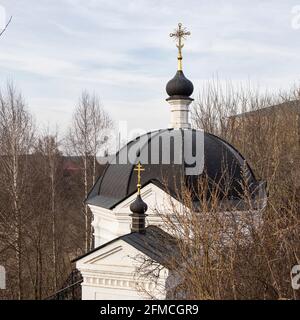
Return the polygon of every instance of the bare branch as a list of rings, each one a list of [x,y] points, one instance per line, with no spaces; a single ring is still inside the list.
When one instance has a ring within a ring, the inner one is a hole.
[[[9,20],[4,28],[0,33],[0,38],[6,30],[9,25],[11,22],[13,17],[11,16]]]

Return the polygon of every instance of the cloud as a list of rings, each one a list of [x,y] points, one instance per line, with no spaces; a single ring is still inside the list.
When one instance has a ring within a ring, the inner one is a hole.
[[[141,120],[147,127],[168,126],[168,106],[165,100],[164,85],[176,72],[176,47],[168,35],[180,21],[191,30],[192,36],[187,40],[184,50],[184,66],[186,75],[195,83],[195,95],[205,79],[210,79],[217,71],[220,79],[229,79],[235,82],[246,81],[254,79],[264,86],[276,89],[278,86],[287,87],[298,78],[298,72],[294,65],[299,65],[299,32],[291,28],[291,10],[295,1],[264,1],[254,0],[250,2],[232,0],[228,1],[168,0],[123,0],[123,2],[98,0],[50,0],[39,1],[27,0],[1,0],[8,13],[14,16],[13,21],[6,33],[0,40],[0,78],[2,85],[7,77],[13,77],[23,91],[33,111],[40,110],[42,103],[44,112],[37,113],[38,121],[43,122],[47,121],[51,112],[51,120],[60,122],[65,128],[81,90],[86,89],[99,93],[104,104],[115,117],[124,119],[129,118],[132,125],[140,126]],[[55,119],[54,108],[64,108],[65,117]]]

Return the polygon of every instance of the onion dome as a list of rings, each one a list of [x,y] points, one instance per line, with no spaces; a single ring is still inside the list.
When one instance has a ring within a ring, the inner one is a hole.
[[[182,48],[184,47],[183,40],[187,38],[185,37],[190,35],[190,32],[183,28],[181,23],[179,23],[178,28],[173,31],[175,32],[170,34],[170,37],[174,37],[177,42],[176,46],[178,49],[178,58],[177,56],[178,64],[178,69],[173,79],[172,79],[167,83],[166,90],[169,97],[166,101],[172,100],[176,100],[180,99],[187,100],[193,100],[189,98],[192,94],[194,89],[192,82],[186,78],[182,70],[182,59],[183,61],[182,52]]]
[[[135,171],[137,171],[137,196],[134,202],[130,205],[130,209],[132,212],[131,216],[132,218],[131,232],[136,232],[144,234],[146,233],[146,223],[145,219],[147,215],[144,213],[147,211],[148,207],[146,203],[142,200],[141,195],[141,172],[146,170],[142,167],[142,166],[139,160],[134,170]]]
[[[138,214],[143,214],[147,211],[148,207],[147,205],[142,199],[140,195],[141,194],[138,194],[136,199],[135,200],[130,206],[131,213],[132,212]]]
[[[182,70],[178,70],[173,78],[167,83],[166,87],[166,91],[169,96],[170,97],[166,100],[180,99],[184,99],[193,100],[189,97],[192,95],[194,88],[193,84],[190,80],[186,78]]]

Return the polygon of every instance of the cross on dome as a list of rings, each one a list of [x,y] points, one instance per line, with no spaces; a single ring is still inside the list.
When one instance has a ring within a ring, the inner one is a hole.
[[[180,23],[178,23],[178,28],[173,31],[175,32],[171,33],[170,32],[170,37],[174,37],[177,42],[176,47],[177,45],[178,51],[178,70],[182,70],[182,49],[184,46],[183,40],[186,40],[186,37],[192,34],[185,28],[182,28],[182,24]]]
[[[146,170],[142,167],[142,166],[140,162],[141,161],[139,161],[134,170],[135,171],[137,171],[137,180],[138,180],[137,182],[138,194],[140,194],[141,184],[141,172]]]

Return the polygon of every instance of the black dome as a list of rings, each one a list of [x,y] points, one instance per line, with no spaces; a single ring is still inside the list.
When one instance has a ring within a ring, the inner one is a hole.
[[[188,98],[192,95],[194,88],[192,82],[186,78],[183,72],[184,71],[178,70],[174,77],[167,83],[166,88],[167,94],[171,97],[166,100],[174,99],[183,98]]]
[[[190,129],[166,129],[152,132],[141,136],[130,142],[117,153],[106,167],[102,175],[98,180],[89,194],[86,203],[106,208],[111,209],[129,196],[137,191],[136,182],[136,176],[134,172],[135,164],[140,160],[145,170],[141,177],[141,183],[143,186],[151,182],[164,189],[167,184],[167,191],[176,197],[176,188],[181,183],[183,178],[190,184],[196,182],[204,173],[210,180],[218,183],[220,191],[220,197],[224,194],[225,200],[237,202],[241,200],[241,195],[243,192],[242,184],[246,174],[248,186],[255,196],[260,192],[264,193],[264,186],[262,182],[257,181],[251,169],[242,156],[235,148],[223,140],[211,134],[196,130]],[[197,147],[195,136],[199,133],[203,134],[204,144],[202,153],[204,158],[204,170],[198,175],[186,175],[186,169],[190,166],[186,163],[177,164],[174,157],[174,151],[180,150],[174,147],[174,141],[178,139],[182,141],[182,148],[191,147],[194,155]],[[171,135],[173,143],[170,144],[170,164],[163,164],[162,159],[162,152],[165,148],[162,143]],[[151,148],[154,146],[159,147],[159,160],[155,164],[151,163]],[[130,158],[131,161],[126,164],[119,164],[125,159]],[[228,177],[224,177],[224,170],[228,171]],[[187,134],[191,134],[189,139],[184,138]],[[145,157],[147,157],[150,164],[146,164]],[[128,149],[131,155],[128,157]]]
[[[136,199],[135,200],[130,206],[130,210],[134,213],[140,214],[144,214],[146,212],[148,208],[147,204],[143,201],[140,195],[138,194]]]

